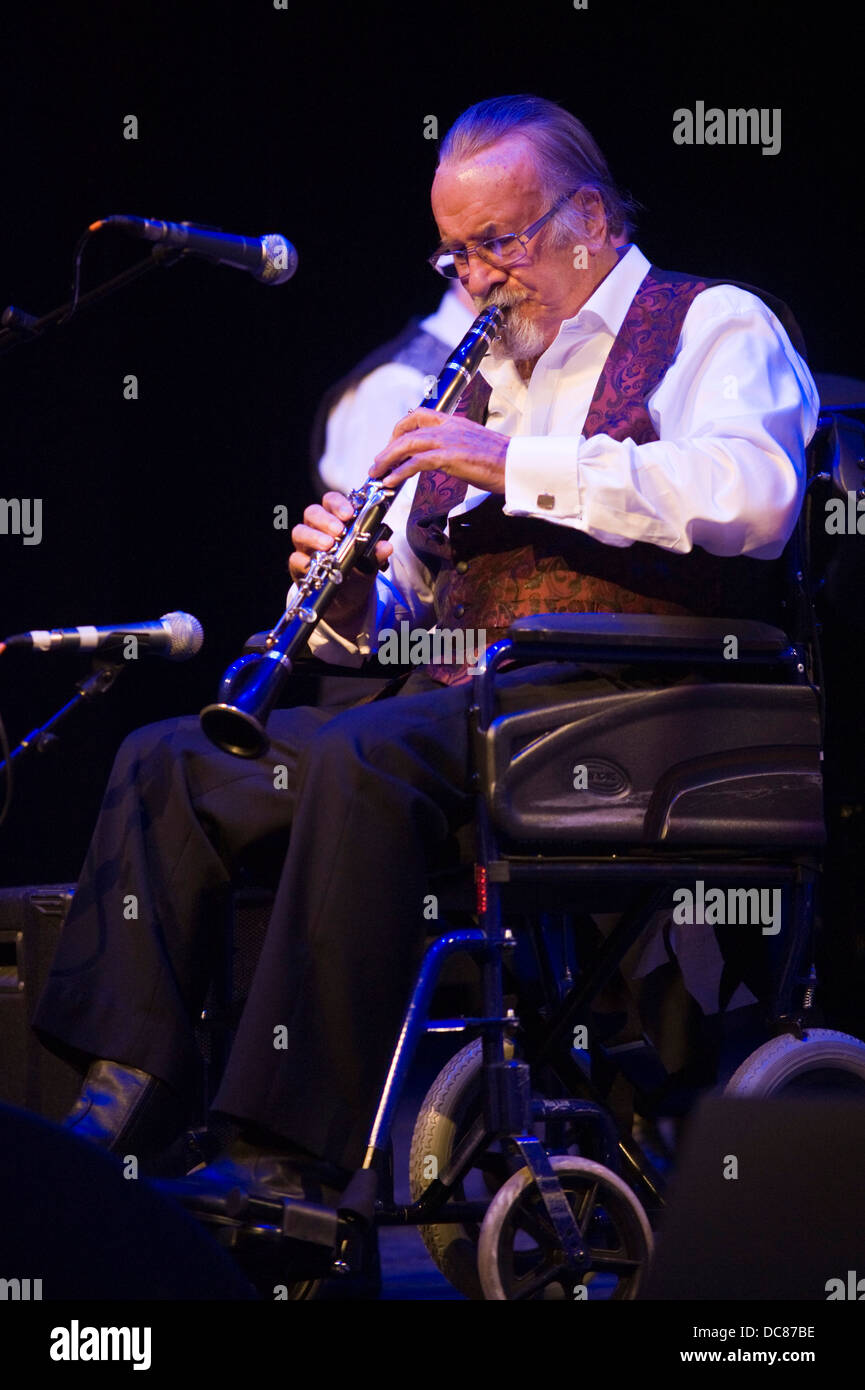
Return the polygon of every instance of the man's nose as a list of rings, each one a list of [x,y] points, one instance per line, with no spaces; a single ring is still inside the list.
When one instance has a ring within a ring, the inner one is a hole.
[[[463,283],[471,296],[477,298],[485,297],[494,286],[503,284],[509,279],[505,267],[491,265],[476,254],[471,254],[468,261],[468,275]]]

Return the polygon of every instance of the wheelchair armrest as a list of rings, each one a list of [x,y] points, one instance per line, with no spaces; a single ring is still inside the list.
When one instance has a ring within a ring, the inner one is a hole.
[[[494,710],[494,678],[504,661],[526,662],[551,659],[556,660],[624,664],[643,662],[679,664],[725,664],[725,641],[731,636],[737,637],[737,664],[781,664],[787,668],[787,679],[799,684],[807,681],[803,654],[780,628],[755,620],[609,613],[560,613],[531,615],[517,620],[509,626],[507,637],[488,649],[485,663],[474,677],[473,702],[478,714],[478,727],[482,730],[490,727]]]
[[[594,613],[556,613],[534,615],[516,620],[508,628],[509,656],[532,652],[596,661],[627,662],[643,660],[691,663],[723,661],[724,641],[732,635],[737,637],[738,661],[771,662],[789,659],[790,640],[782,630],[760,621],[709,617],[675,617],[646,614]]]

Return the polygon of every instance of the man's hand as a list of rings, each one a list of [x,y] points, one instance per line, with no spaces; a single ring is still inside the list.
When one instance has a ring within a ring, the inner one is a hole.
[[[377,455],[368,475],[381,479],[386,486],[394,486],[421,471],[440,470],[490,493],[505,494],[505,457],[510,438],[459,416],[451,416],[420,406],[396,424],[389,444]]]
[[[288,565],[292,580],[296,583],[305,575],[316,552],[330,550],[345,531],[345,525],[353,516],[352,508],[345,496],[335,491],[325,493],[321,504],[313,504],[306,508],[302,523],[293,528],[291,538],[295,549],[289,559]],[[366,575],[355,569],[346,576],[328,610],[328,620],[335,629],[353,640],[355,633],[348,631],[355,619],[360,620],[366,608],[375,579],[374,575]],[[375,559],[380,569],[384,569],[393,550],[391,542],[379,541],[375,548]]]

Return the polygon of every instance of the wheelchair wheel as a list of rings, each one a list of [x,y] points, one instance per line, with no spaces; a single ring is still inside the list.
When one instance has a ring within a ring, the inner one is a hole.
[[[759,1047],[742,1063],[724,1088],[725,1096],[764,1097],[832,1091],[865,1096],[865,1043],[850,1035],[826,1029],[807,1029],[801,1039],[792,1034],[782,1034]]]
[[[432,1178],[446,1169],[456,1148],[480,1112],[481,1100],[481,1040],[475,1040],[460,1050],[444,1067],[428,1091],[415,1124],[411,1146],[409,1179],[412,1201],[418,1200]],[[480,1300],[484,1298],[477,1270],[477,1248],[480,1232],[479,1224],[440,1224],[419,1227],[420,1234],[432,1258],[447,1280],[468,1299]],[[492,1151],[481,1156],[482,1167],[469,1173],[453,1192],[456,1200],[485,1198],[496,1192],[518,1167],[521,1161],[508,1159],[503,1153]],[[506,1056],[513,1056],[513,1046],[506,1043]]]
[[[481,1110],[482,1043],[479,1038],[461,1049],[444,1067],[426,1095],[414,1128],[410,1157],[410,1188],[412,1200],[417,1200],[433,1178],[443,1172]],[[468,1299],[483,1300],[484,1296],[477,1270],[477,1251],[481,1223],[426,1225],[418,1228],[432,1258],[447,1280]],[[504,1152],[498,1142],[475,1159],[473,1166],[454,1190],[454,1199],[488,1201],[523,1164],[521,1157]],[[547,1148],[570,1151],[577,1146],[569,1121],[557,1121],[553,1133],[541,1124],[532,1127]],[[509,1060],[514,1054],[512,1042],[505,1040],[505,1055]]]
[[[592,1160],[561,1154],[550,1159],[568,1199],[591,1257],[591,1267],[580,1276],[568,1269],[531,1172],[526,1166],[513,1175],[493,1198],[482,1225],[478,1249],[478,1271],[485,1299],[491,1300],[572,1300],[580,1283],[588,1286],[590,1273],[592,1296],[600,1299],[634,1300],[653,1248],[653,1239],[647,1216],[635,1195],[615,1173]]]

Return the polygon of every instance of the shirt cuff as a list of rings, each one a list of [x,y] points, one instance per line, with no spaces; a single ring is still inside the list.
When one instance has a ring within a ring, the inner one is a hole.
[[[579,472],[579,450],[584,438],[552,436],[536,437],[512,437],[507,448],[505,467],[505,493],[504,514],[509,515],[538,517],[543,519],[580,521],[584,512]]]

